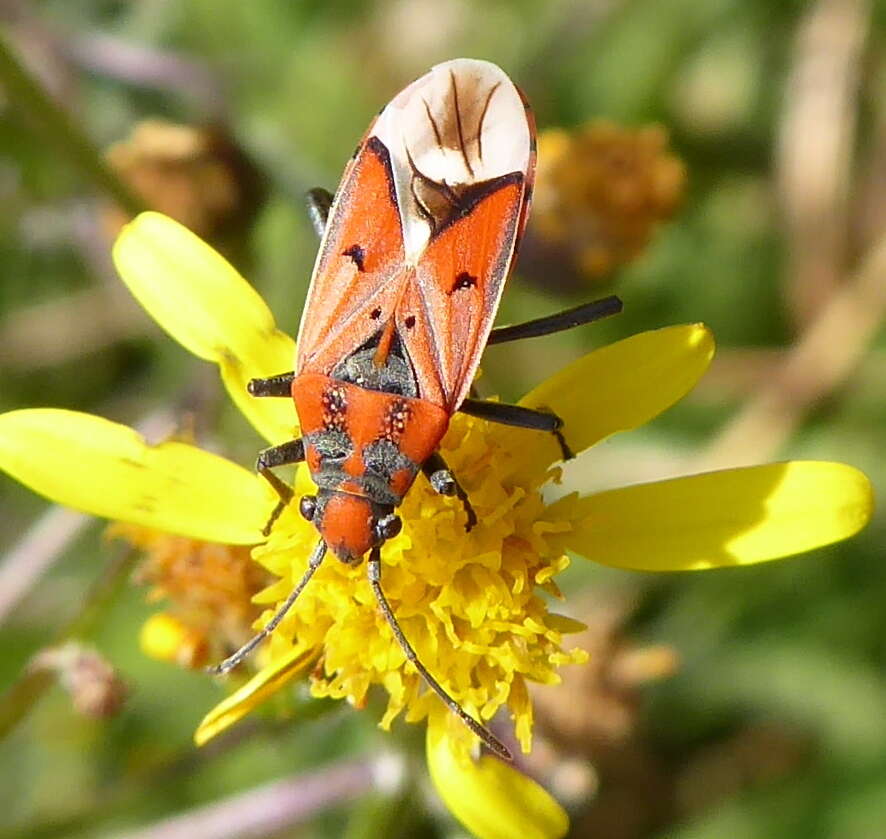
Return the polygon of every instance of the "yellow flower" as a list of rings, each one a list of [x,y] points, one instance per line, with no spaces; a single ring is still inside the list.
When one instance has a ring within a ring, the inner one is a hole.
[[[404,630],[427,667],[470,713],[485,721],[507,707],[521,749],[530,749],[533,716],[526,682],[557,683],[559,666],[582,662],[585,653],[563,646],[563,636],[582,626],[550,611],[540,593],[559,594],[554,578],[567,564],[567,550],[620,568],[680,570],[749,564],[815,548],[851,536],[869,520],[872,502],[868,479],[854,468],[836,463],[796,462],[733,470],[547,501],[540,490],[557,476],[558,446],[544,434],[490,427],[483,421],[457,416],[443,444],[444,454],[468,492],[481,522],[465,534],[461,507],[418,481],[402,507],[403,534],[385,544],[383,586]],[[564,811],[538,784],[494,757],[476,757],[476,739],[421,683],[379,613],[362,570],[328,560],[271,638],[267,666],[206,716],[195,737],[202,743],[240,719],[265,698],[311,668],[313,692],[362,704],[371,685],[381,685],[390,696],[382,727],[402,712],[409,721],[427,720],[427,755],[431,776],[450,810],[478,837],[560,837],[569,827]],[[56,501],[117,520],[220,543],[255,545],[254,558],[280,579],[256,598],[268,606],[264,622],[301,576],[316,534],[289,505],[265,542],[260,532],[276,499],[258,476],[220,457],[174,441],[151,446],[131,430],[99,418],[61,410],[36,409],[0,415],[0,465],[20,481]],[[246,394],[246,380],[291,370],[294,349],[254,290],[218,255],[173,220],[148,212],[126,227],[113,251],[121,276],[142,304],[174,338],[201,358],[217,363],[228,391],[258,432],[274,445],[293,436],[294,410],[287,400],[253,399]],[[577,453],[612,434],[644,424],[683,396],[705,371],[713,352],[712,338],[704,326],[688,324],[636,335],[579,359],[526,396],[521,404],[548,407],[564,417],[566,440]],[[308,477],[299,471],[295,491],[310,490]]]

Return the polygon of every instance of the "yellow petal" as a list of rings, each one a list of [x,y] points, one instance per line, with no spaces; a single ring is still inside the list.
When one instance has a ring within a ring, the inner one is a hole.
[[[866,476],[855,468],[839,463],[797,461],[708,473],[666,481],[627,487],[582,498],[565,498],[554,506],[577,504],[571,511],[580,521],[566,542],[569,548],[596,562],[622,568],[658,571],[691,570],[757,563],[811,550],[852,536],[868,523],[873,509],[872,487]]]
[[[567,833],[569,826],[568,816],[555,799],[533,780],[497,758],[485,756],[476,761],[464,757],[452,748],[444,727],[428,724],[426,750],[430,774],[437,791],[452,814],[479,839],[558,839]]]
[[[244,387],[250,378],[275,375],[292,369],[295,352],[294,340],[276,328],[274,318],[261,297],[224,258],[179,223],[159,213],[145,212],[123,228],[113,248],[113,258],[120,276],[143,307],[172,337],[197,356],[220,365],[224,382],[236,404],[261,435],[275,443],[290,438],[295,420],[293,406],[284,399],[250,397]]]
[[[648,422],[679,400],[691,390],[707,369],[714,352],[714,337],[703,324],[691,324],[664,328],[639,334],[599,349],[577,360],[541,384],[522,399],[520,405],[552,410],[564,420],[563,434],[575,455],[616,432],[631,430]],[[560,459],[560,448],[550,434],[507,431],[510,442],[527,462],[526,468],[534,471]]]
[[[194,738],[196,745],[201,746],[237,722],[307,668],[316,656],[317,650],[293,648],[285,655],[263,669],[245,684],[220,703],[205,716],[195,732]]]
[[[165,442],[153,447],[131,428],[88,414],[56,409],[18,410],[0,415],[0,468],[39,494],[64,505],[100,516],[204,540],[232,544],[254,544],[264,540],[261,531],[273,506],[272,498],[260,477],[224,458],[180,442]]]

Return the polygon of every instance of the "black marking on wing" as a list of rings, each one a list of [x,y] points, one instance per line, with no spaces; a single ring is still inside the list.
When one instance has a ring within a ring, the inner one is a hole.
[[[431,125],[434,133],[437,145],[442,152],[444,148],[439,128],[433,116],[428,102],[423,97],[422,100],[425,108],[426,114]]]
[[[364,248],[357,244],[353,244],[342,252],[342,255],[351,257],[359,272],[365,272],[364,262],[365,258],[365,252]]]
[[[417,167],[408,148],[409,147],[405,147],[408,162],[413,173],[413,177],[410,182],[410,190],[417,209],[426,221],[431,229],[432,237],[437,227],[437,220],[431,210],[423,200],[416,188],[416,182],[419,181],[435,189],[439,189],[439,185],[429,179],[420,172]]]
[[[456,276],[454,283],[449,293],[450,295],[459,290],[476,287],[477,282],[477,278],[466,271],[463,271]]]
[[[396,187],[394,182],[392,165],[389,152],[387,148],[384,144],[377,136],[373,135],[366,142],[366,147],[375,154],[382,163],[386,171],[389,194],[390,200],[394,207],[398,207],[398,203],[396,191]],[[399,221],[399,212],[397,215]]]
[[[512,183],[521,183],[525,177],[522,172],[517,171],[466,186],[454,188],[444,181],[436,182],[419,171],[407,147],[406,150],[407,159],[413,173],[410,185],[410,189],[416,208],[429,224],[432,239],[455,222],[467,216],[480,201],[500,189]],[[435,194],[442,203],[435,207],[429,206],[428,200]],[[424,187],[425,195],[420,194],[418,186]]]
[[[477,141],[478,157],[481,162],[483,161],[482,140],[482,133],[483,125],[492,97],[501,84],[501,82],[497,82],[490,90],[485,102],[479,119],[477,131]]]
[[[513,183],[519,184],[524,182],[524,174],[518,170],[489,180],[470,185],[461,192],[451,214],[432,232],[432,239],[453,224],[469,215],[476,206],[485,198],[503,188]]]
[[[465,165],[471,177],[474,178],[474,172],[469,160],[465,144],[458,98],[458,92],[454,72],[450,69],[450,76],[457,132],[459,145]]]

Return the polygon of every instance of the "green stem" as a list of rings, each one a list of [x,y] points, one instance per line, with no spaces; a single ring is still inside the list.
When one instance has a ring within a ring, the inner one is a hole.
[[[0,30],[0,84],[9,98],[25,112],[32,116],[49,142],[53,143],[85,177],[117,203],[121,209],[133,217],[146,208],[143,202],[119,179],[90,140],[79,128],[68,113],[54,101],[43,87],[28,71],[10,46],[4,34]]]
[[[8,733],[25,717],[43,695],[55,682],[55,674],[46,670],[28,668],[8,690],[0,698],[0,739]]]

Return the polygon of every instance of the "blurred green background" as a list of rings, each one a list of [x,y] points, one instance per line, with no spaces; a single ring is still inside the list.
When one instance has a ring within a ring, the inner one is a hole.
[[[263,293],[284,329],[296,331],[317,244],[302,202],[310,186],[334,187],[344,164],[377,109],[431,64],[460,55],[497,62],[524,88],[542,132],[607,118],[626,132],[661,123],[687,173],[682,200],[633,258],[596,276],[572,266],[564,253],[528,259],[509,284],[498,320],[511,323],[614,291],[626,301],[623,316],[570,333],[489,352],[483,364],[485,389],[513,400],[564,362],[608,341],[668,324],[705,321],[718,337],[718,358],[696,392],[644,430],[612,440],[569,466],[564,485],[609,486],[703,469],[792,457],[846,461],[865,470],[879,488],[886,479],[886,349],[879,325],[886,309],[886,5],[852,0],[771,3],[764,0],[600,0],[593,2],[402,0],[375,3],[205,0],[59,0],[36,3],[0,1],[2,37],[98,148],[122,141],[146,118],[216,128],[236,185],[234,205],[210,221],[207,234]],[[567,688],[568,703],[587,710],[582,738],[565,737],[554,692],[540,697],[539,722],[546,782],[573,812],[573,835],[603,837],[874,839],[886,836],[886,518],[881,514],[857,539],[813,554],[746,570],[660,576],[611,571],[576,560],[563,579],[574,613],[589,622],[600,659],[658,649],[675,672],[650,684],[614,687],[605,669]],[[119,672],[130,694],[119,714],[96,720],[77,714],[66,691],[53,686],[0,741],[0,837],[106,836],[156,825],[154,836],[172,835],[162,820],[288,777],[296,790],[327,789],[320,803],[249,836],[458,836],[460,830],[429,796],[410,725],[376,732],[377,712],[308,706],[319,719],[288,723],[269,711],[199,753],[191,745],[192,728],[223,693],[201,673],[150,660],[139,651],[138,628],[152,612],[143,589],[124,583],[107,596],[85,635]],[[0,410],[46,405],[90,411],[130,424],[191,414],[201,440],[248,464],[261,444],[216,388],[215,373],[168,340],[128,298],[108,262],[111,206],[34,102],[21,100],[0,80]],[[59,638],[124,552],[102,540],[98,521],[64,538],[71,520],[47,513],[46,503],[5,477],[0,480],[0,689],[16,685],[32,656]],[[316,773],[403,748],[417,768],[409,784],[393,794],[353,787],[354,799]],[[187,836],[239,835],[210,832],[193,820]]]

